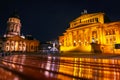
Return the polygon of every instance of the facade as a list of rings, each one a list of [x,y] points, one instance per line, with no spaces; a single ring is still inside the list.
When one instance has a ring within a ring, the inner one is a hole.
[[[20,18],[15,12],[14,14],[10,16],[7,22],[7,27],[6,31],[4,35],[4,39],[1,38],[1,42],[3,42],[2,45],[2,51],[9,52],[37,52],[38,50],[39,45],[39,41],[35,39],[31,36],[28,36],[24,37],[26,36],[21,36],[21,32],[20,34],[21,30],[21,25]]]
[[[70,27],[66,30],[67,31],[63,33],[63,36],[59,36],[60,49],[62,51],[75,51],[88,52],[92,52],[109,53],[120,54],[120,49],[115,49],[115,44],[119,44],[120,42],[120,21],[117,21],[113,22],[109,20],[105,13],[100,12],[98,13],[89,13],[91,14],[85,13],[81,14],[81,16],[70,22]]]
[[[23,38],[20,37],[22,36],[15,36],[13,37],[9,37],[5,38],[3,49],[4,51],[9,52],[37,52],[38,50],[39,45],[39,41],[37,40],[31,40]]]

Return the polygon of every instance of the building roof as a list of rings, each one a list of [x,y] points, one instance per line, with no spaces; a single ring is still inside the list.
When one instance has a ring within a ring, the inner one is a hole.
[[[99,14],[105,15],[105,13],[101,12],[97,12],[99,13],[88,13],[82,14],[78,17],[71,21],[72,22],[74,22],[82,18],[87,18],[92,16],[101,15]]]

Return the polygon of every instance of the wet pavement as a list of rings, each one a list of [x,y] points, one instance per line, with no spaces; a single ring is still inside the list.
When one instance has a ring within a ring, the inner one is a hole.
[[[0,80],[25,80],[25,78],[21,77],[23,76],[18,75],[13,71],[9,70],[4,67],[5,68],[1,68],[4,66],[0,65]]]
[[[11,79],[8,80],[119,80],[120,80],[120,59],[119,55],[107,55],[95,54],[97,55],[89,54],[84,54],[78,55],[78,56],[74,54],[73,56],[71,55],[68,56],[68,54],[56,55],[28,55],[22,54],[20,55],[13,55],[4,57],[1,61],[4,67],[5,67],[12,71],[16,72],[16,74],[12,74],[14,73],[8,71],[8,73],[10,73],[11,78],[12,78],[13,75],[15,79]],[[4,75],[8,75],[10,74],[5,74],[7,71],[3,69],[0,69],[1,70],[3,70],[3,74],[1,73],[4,77]],[[3,80],[7,80],[9,79],[1,79]],[[19,77],[16,76],[19,75]]]

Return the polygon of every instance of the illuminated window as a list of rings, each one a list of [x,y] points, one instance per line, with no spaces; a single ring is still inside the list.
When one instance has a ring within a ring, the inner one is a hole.
[[[9,48],[7,46],[6,50],[9,51]]]
[[[13,42],[11,45],[13,46]]]
[[[98,22],[98,18],[95,18],[95,21]]]
[[[74,40],[73,46],[76,46],[76,41]]]
[[[92,22],[94,22],[94,18],[93,17]]]
[[[109,35],[112,35],[112,31],[109,31]]]
[[[88,24],[90,21],[91,20],[88,20]]]
[[[106,43],[108,43],[108,39],[106,39]]]
[[[110,43],[113,43],[112,39],[110,37]]]
[[[18,45],[21,46],[21,44]]]
[[[80,22],[81,24],[81,20],[80,18]]]
[[[92,31],[92,37],[96,39],[97,37],[97,31]]]
[[[114,35],[113,39],[114,43],[116,41],[116,37]]]
[[[23,47],[25,47],[25,44],[23,44]]]
[[[85,47],[87,44],[87,42],[85,42]]]
[[[80,46],[81,46],[81,41],[80,40],[78,41]]]
[[[93,37],[92,39],[92,43],[95,43],[95,39]]]
[[[112,30],[112,34],[114,35],[115,34],[115,30]]]
[[[31,48],[32,49],[35,47],[32,45]]]
[[[90,19],[90,22],[92,22],[92,19]]]
[[[9,45],[9,43],[5,44],[8,45]]]

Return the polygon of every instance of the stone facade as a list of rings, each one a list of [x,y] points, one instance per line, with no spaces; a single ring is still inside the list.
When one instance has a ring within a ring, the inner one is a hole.
[[[13,37],[9,37],[5,39],[4,44],[3,50],[9,52],[7,51],[12,52],[37,52],[38,50],[39,45],[39,41],[37,40],[30,40],[23,38],[22,38],[19,36],[15,36]]]
[[[9,18],[7,22],[7,26],[6,31],[3,38],[0,39],[2,43],[2,47],[1,50],[7,52],[37,52],[38,50],[39,45],[39,41],[35,39],[31,36],[26,36],[28,37],[22,36],[21,35],[21,22],[19,17],[16,13],[11,16]]]
[[[110,21],[106,15],[105,14],[105,13],[100,12],[98,13],[92,13],[90,14],[86,13],[81,15],[81,16],[70,22],[70,27],[66,30],[67,31],[63,33],[63,36],[59,36],[60,49],[62,51],[75,51],[90,52],[94,51],[98,53],[98,52],[107,53],[113,53],[117,54],[120,53],[120,50],[119,49],[115,49],[114,46],[115,44],[119,44],[120,42],[120,21],[116,21],[114,22]]]

